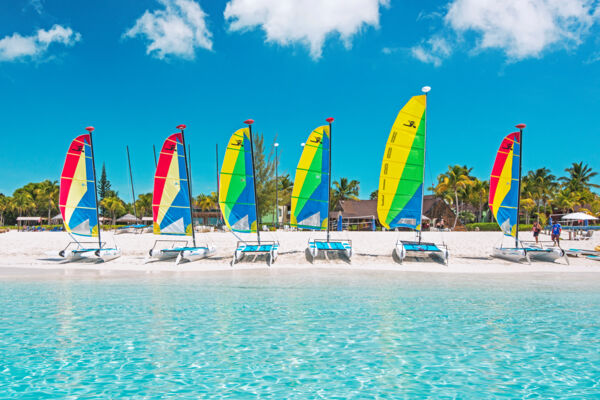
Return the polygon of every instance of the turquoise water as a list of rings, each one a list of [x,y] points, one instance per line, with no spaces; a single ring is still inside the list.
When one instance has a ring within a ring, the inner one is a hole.
[[[272,398],[545,398],[557,397],[591,398],[600,394],[600,285],[594,275],[529,275],[473,277],[454,275],[400,274],[369,274],[342,272],[295,272],[288,274],[267,271],[258,273],[240,272],[203,276],[174,276],[145,278],[0,280],[0,399],[9,398]]]

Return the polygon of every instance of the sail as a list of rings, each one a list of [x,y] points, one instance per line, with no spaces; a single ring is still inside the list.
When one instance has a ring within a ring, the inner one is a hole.
[[[319,230],[326,230],[328,220],[329,198],[329,163],[330,141],[329,125],[317,127],[309,136],[305,144],[296,172],[291,199],[291,226],[308,229]]]
[[[59,200],[59,207],[67,232],[83,236],[98,237],[98,225],[92,155],[89,134],[79,136],[73,140],[69,147],[61,176]]]
[[[490,181],[489,204],[491,211],[504,234],[515,237],[518,214],[519,168],[519,159],[521,155],[520,136],[520,132],[514,132],[505,137],[498,151],[491,175]]]
[[[152,208],[153,210],[154,234],[186,235],[192,236],[192,223],[190,213],[190,205],[188,191],[188,185],[182,137],[181,133],[176,133],[171,135],[165,140],[160,153],[155,173]]]
[[[426,131],[426,95],[419,95],[411,98],[398,114],[391,130],[386,146],[381,169],[378,196],[377,211],[379,220],[382,226],[391,229],[398,227],[405,227],[421,231],[423,187]]]
[[[219,203],[225,222],[230,229],[237,232],[244,232],[248,233],[257,231],[256,202],[254,188],[254,175],[251,151],[250,133],[249,128],[242,128],[233,134],[227,146],[220,174],[219,191]]]

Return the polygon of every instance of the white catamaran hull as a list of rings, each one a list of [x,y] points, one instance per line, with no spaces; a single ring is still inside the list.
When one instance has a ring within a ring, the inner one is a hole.
[[[82,261],[86,260],[100,262],[107,262],[120,257],[122,253],[121,249],[117,248],[112,248],[108,249],[85,249],[62,251],[58,254],[66,260],[64,261],[71,262]]]
[[[216,249],[214,246],[206,246],[208,247],[189,248],[181,251],[178,255],[176,260],[176,264],[179,264],[183,262],[191,262],[205,258],[215,253]]]
[[[523,248],[503,248],[495,247],[493,250],[492,256],[514,262],[518,262],[525,261],[530,262],[527,251]]]

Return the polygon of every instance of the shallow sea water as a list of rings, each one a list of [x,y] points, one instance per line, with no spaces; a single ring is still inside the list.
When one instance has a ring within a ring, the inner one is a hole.
[[[0,282],[0,398],[124,398],[157,399],[180,398],[299,398],[592,398],[600,394],[600,280],[593,275],[501,275],[479,276],[412,273],[367,273],[340,271],[273,271],[246,271],[197,275],[135,277],[102,279],[94,278],[5,279]]]

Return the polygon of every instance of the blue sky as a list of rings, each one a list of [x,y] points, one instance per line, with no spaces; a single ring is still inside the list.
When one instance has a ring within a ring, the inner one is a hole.
[[[280,170],[293,174],[301,151],[300,143],[329,116],[334,116],[333,177],[346,176],[361,181],[361,198],[377,188],[383,148],[397,112],[424,85],[430,85],[426,185],[450,164],[465,164],[474,168],[474,175],[487,179],[501,138],[520,122],[526,123],[524,170],[549,166],[557,176],[574,161],[583,161],[600,172],[598,142],[600,135],[600,6],[597,1],[511,0],[500,2],[489,0],[412,1],[388,0],[196,0],[126,1],[16,0],[0,2],[0,129],[5,145],[0,148],[0,192],[7,194],[27,182],[59,178],[67,145],[90,124],[96,127],[95,143],[98,168],[105,161],[109,177],[124,199],[129,199],[125,144],[130,146],[137,193],[151,192],[154,166],[152,150],[181,123],[187,124],[186,138],[191,145],[195,194],[215,190],[215,143],[222,149],[233,131],[247,118],[255,119],[254,131],[263,132],[269,144],[277,135],[281,157]]]

